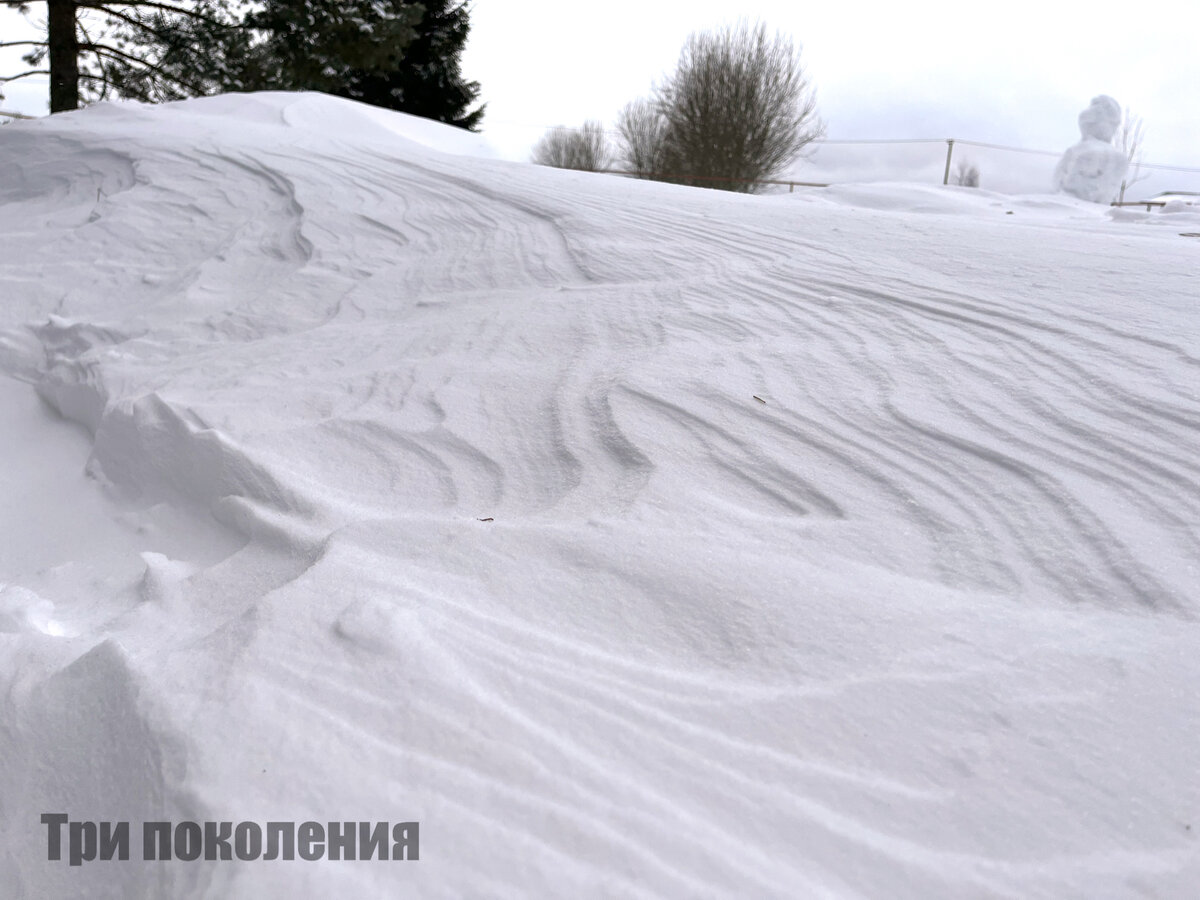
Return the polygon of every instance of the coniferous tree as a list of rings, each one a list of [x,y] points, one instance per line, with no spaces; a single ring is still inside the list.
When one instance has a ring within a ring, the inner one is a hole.
[[[183,46],[180,35],[223,33],[234,23],[230,10],[233,0],[125,0],[116,3],[103,0],[40,0],[46,7],[46,39],[4,42],[0,46],[29,46],[23,61],[36,68],[0,79],[0,83],[35,75],[50,75],[50,111],[57,112],[75,109],[84,101],[102,99],[119,87],[113,80],[115,72],[134,72],[143,80],[171,84],[189,72],[174,73],[162,66],[171,59],[165,52]],[[138,53],[152,45],[148,44],[132,47],[117,32],[125,28],[140,36],[155,35],[161,53]],[[28,14],[36,4],[23,0],[0,0],[0,5]],[[186,95],[198,92],[193,85],[175,84]]]
[[[362,70],[352,73],[343,86],[332,91],[338,95],[440,121],[470,130],[476,130],[484,112],[484,105],[469,110],[481,91],[478,82],[463,80],[459,61],[469,32],[469,11],[466,3],[459,0],[419,0],[425,12],[416,27],[416,36],[406,48],[398,66],[390,70]]]
[[[166,100],[228,91],[309,90],[338,93],[359,72],[378,74],[396,69],[421,17],[422,7],[400,0],[268,0],[241,11],[240,18],[220,20],[156,16],[149,27],[122,23],[118,31],[131,57],[160,59],[154,70],[132,64],[113,67],[110,78],[120,95],[145,100]]]
[[[400,66],[423,15],[422,5],[396,0],[269,0],[262,7],[247,14],[244,26],[263,37],[252,48],[241,90],[311,90],[353,96],[346,88],[361,72],[378,78]]]
[[[466,37],[466,11],[431,2],[437,12],[421,35],[428,62],[412,66],[414,77],[396,83],[385,97],[374,90],[401,70],[407,46],[416,38],[425,7],[405,0],[198,0],[132,0],[128,2],[45,0],[50,22],[46,40],[23,42],[33,47],[26,61],[35,66],[49,58],[49,69],[37,69],[17,75],[51,74],[51,112],[73,109],[83,102],[114,95],[153,102],[230,91],[277,90],[317,90],[397,107],[399,86],[424,80],[433,84],[427,93],[413,86],[407,93],[413,110],[433,109],[432,95],[440,83],[448,93],[448,109],[468,126],[475,123],[482,111],[464,112],[479,86],[461,81],[456,56],[443,62],[432,56],[443,49],[456,54]],[[28,12],[30,2],[0,0],[0,4]],[[371,92],[355,86],[359,83],[371,86]]]

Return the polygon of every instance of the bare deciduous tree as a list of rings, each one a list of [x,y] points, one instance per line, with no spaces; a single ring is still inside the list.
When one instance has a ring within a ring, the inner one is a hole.
[[[824,135],[824,126],[817,115],[815,95],[801,64],[798,48],[785,35],[769,35],[765,25],[743,23],[715,32],[694,32],[684,46],[675,72],[653,92],[652,99],[627,106],[619,126],[625,155],[637,171],[657,170],[664,180],[742,191],[755,191],[757,181],[777,176],[800,155],[806,145]]]
[[[602,123],[595,121],[586,121],[579,130],[560,126],[547,132],[533,149],[532,159],[536,164],[560,168],[587,171],[597,171],[607,167],[611,159],[611,154]]]
[[[978,188],[980,184],[980,171],[977,165],[967,160],[962,160],[956,165],[953,177],[953,184],[967,187]]]
[[[1148,179],[1150,174],[1141,174],[1142,148],[1145,131],[1143,118],[1127,108],[1123,111],[1121,124],[1113,138],[1113,145],[1122,151],[1129,161],[1129,168],[1121,186],[1118,202],[1124,202],[1126,189],[1136,183]]]
[[[667,121],[655,103],[645,99],[638,99],[627,104],[618,116],[617,125],[622,156],[628,166],[642,178],[664,173],[665,132]]]

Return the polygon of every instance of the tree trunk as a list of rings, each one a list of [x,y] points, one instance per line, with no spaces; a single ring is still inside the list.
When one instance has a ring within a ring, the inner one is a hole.
[[[79,107],[78,43],[76,29],[76,0],[47,0],[49,57],[50,67],[50,113],[73,110]]]

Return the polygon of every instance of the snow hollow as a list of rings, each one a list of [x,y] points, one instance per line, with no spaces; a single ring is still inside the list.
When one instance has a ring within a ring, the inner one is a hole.
[[[9,898],[92,897],[1191,897],[1200,881],[1200,281],[1200,215],[1184,207],[1140,215],[1062,198],[883,183],[756,198],[498,161],[474,134],[314,94],[255,94],[148,107],[113,104],[0,128],[0,878]],[[419,861],[143,860],[142,822],[420,822]],[[129,861],[50,861],[44,813],[132,825]]]

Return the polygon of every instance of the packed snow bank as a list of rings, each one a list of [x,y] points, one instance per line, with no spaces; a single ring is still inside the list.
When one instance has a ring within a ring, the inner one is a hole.
[[[1200,878],[1196,841],[1200,653],[1195,588],[1200,560],[1198,338],[1194,241],[1052,198],[998,201],[985,193],[862,188],[786,202],[510,164],[472,156],[446,128],[316,95],[272,94],[98,109],[0,128],[0,399],[5,403],[0,568],[0,876],[13,897],[512,896],[1183,896]],[[420,862],[142,861],[140,822],[420,821]],[[133,859],[75,866],[49,860],[41,813],[134,823]]]
[[[1061,226],[1064,218],[1072,218],[1102,221],[1095,204],[1063,196],[1008,194],[961,186],[908,183],[877,182],[868,184],[839,184],[790,196],[811,202],[828,202],[853,208],[891,211],[907,215],[915,213],[983,217],[1020,214],[1024,217],[1031,215],[1049,219]]]
[[[177,116],[209,115],[250,125],[281,124],[300,131],[313,132],[341,141],[360,145],[383,140],[395,147],[397,137],[443,153],[496,159],[497,154],[482,135],[420,117],[314,93],[263,92],[255,94],[229,94],[163,105],[161,109]]]

